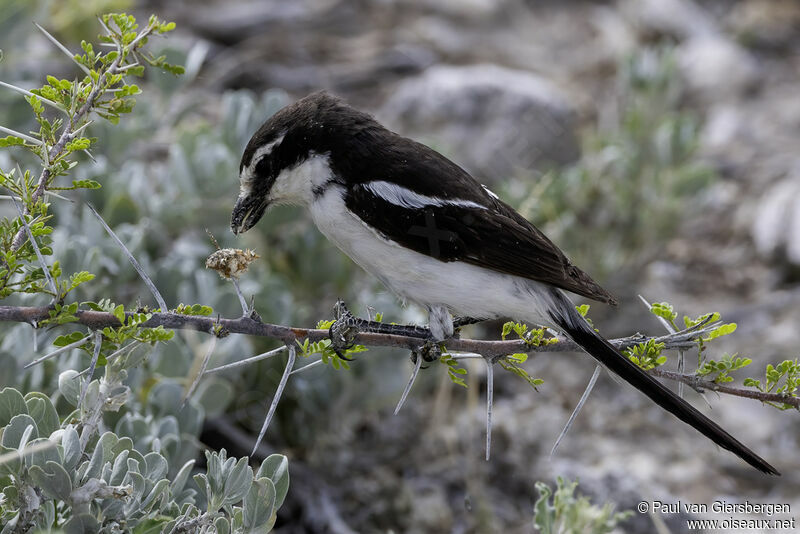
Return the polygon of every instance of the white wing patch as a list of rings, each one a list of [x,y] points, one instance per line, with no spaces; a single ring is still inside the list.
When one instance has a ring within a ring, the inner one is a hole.
[[[499,198],[497,194],[496,194],[492,191],[486,186],[482,184],[481,183],[482,188],[492,197],[497,200],[499,200]]]
[[[439,197],[423,195],[391,182],[383,181],[374,181],[364,184],[364,187],[377,196],[390,203],[405,208],[419,209],[431,206],[455,206],[469,208],[486,209],[488,208],[473,201],[457,199],[444,199]]]

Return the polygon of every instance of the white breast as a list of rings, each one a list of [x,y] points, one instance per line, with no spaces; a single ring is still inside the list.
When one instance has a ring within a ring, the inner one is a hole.
[[[493,271],[462,262],[444,262],[408,249],[382,237],[347,209],[343,199],[343,189],[339,186],[329,186],[326,192],[309,204],[311,214],[316,225],[323,234],[362,268],[377,278],[392,291],[401,297],[426,307],[445,306],[455,314],[482,318],[509,317],[534,323],[549,324],[550,320],[543,313],[550,301],[548,294],[538,282]]]

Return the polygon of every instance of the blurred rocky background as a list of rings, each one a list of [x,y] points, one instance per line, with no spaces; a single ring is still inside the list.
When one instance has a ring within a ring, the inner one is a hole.
[[[227,219],[237,192],[238,159],[249,136],[274,110],[310,92],[324,88],[371,112],[393,130],[426,143],[458,162],[538,225],[578,264],[620,297],[620,308],[591,307],[595,323],[608,337],[663,330],[636,297],[672,302],[682,315],[717,311],[740,328],[714,347],[712,357],[734,351],[755,361],[737,376],[762,377],[766,363],[798,358],[800,337],[800,4],[794,0],[621,0],[617,1],[479,0],[169,0],[0,0],[0,79],[32,88],[48,73],[74,77],[70,64],[33,29],[35,20],[73,46],[98,32],[94,14],[118,8],[175,21],[179,29],[159,45],[170,59],[188,66],[184,78],[152,73],[132,118],[122,129],[96,125],[98,163],[82,167],[84,175],[105,185],[88,195],[155,279],[168,302],[209,303],[224,316],[236,316],[238,304],[231,288],[201,266],[213,248],[204,232],[208,227],[224,246],[253,247],[264,259],[242,283],[265,321],[308,326],[330,315],[335,298],[343,296],[361,316],[372,306],[392,321],[424,320],[419,310],[404,308],[324,240],[301,210],[277,209],[239,241],[229,234]],[[549,354],[529,359],[528,370],[546,381],[537,392],[507,373],[496,373],[493,458],[484,462],[484,370],[470,365],[466,390],[450,383],[442,365],[425,370],[398,417],[391,414],[411,368],[405,353],[374,350],[360,357],[349,372],[321,368],[292,379],[267,437],[267,448],[290,455],[292,484],[277,532],[531,532],[535,481],[579,477],[584,493],[630,510],[641,500],[706,503],[716,500],[787,503],[800,515],[800,435],[797,412],[782,413],[753,401],[707,394],[708,403],[687,388],[687,398],[784,472],[780,479],[764,477],[605,374],[554,457],[549,451],[595,367],[584,354]],[[247,455],[284,364],[268,361],[213,381],[202,443]],[[148,300],[148,291],[93,219],[77,203],[60,206],[57,246],[67,268],[89,267],[99,276],[88,292],[114,294],[117,301]],[[204,340],[187,332],[148,363],[165,380],[181,381]],[[0,360],[11,378],[30,349],[28,331],[4,329]],[[219,343],[214,363],[240,359],[275,345],[233,336]],[[29,110],[14,94],[0,93],[0,123],[19,123]],[[656,528],[648,515],[635,514],[622,531],[650,533]],[[499,325],[469,329],[466,335],[498,337]],[[684,532],[680,516],[662,516],[671,532]],[[33,374],[26,379],[32,387],[53,378]]]

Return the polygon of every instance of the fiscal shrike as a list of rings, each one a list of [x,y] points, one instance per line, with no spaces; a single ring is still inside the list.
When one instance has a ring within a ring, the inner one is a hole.
[[[247,144],[240,163],[240,193],[232,214],[231,228],[236,235],[255,226],[270,204],[293,204],[307,207],[318,229],[345,254],[402,299],[427,308],[432,340],[444,341],[453,335],[453,314],[485,319],[506,317],[559,330],[583,348],[592,357],[674,415],[764,473],[777,474],[775,468],[627,358],[590,326],[563,291],[615,305],[614,298],[574,264],[538,229],[460,167],[431,148],[387,130],[372,117],[323,92],[318,92],[280,110],[262,125]]]

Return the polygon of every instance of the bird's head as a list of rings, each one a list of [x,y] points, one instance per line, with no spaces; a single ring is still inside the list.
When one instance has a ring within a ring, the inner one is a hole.
[[[330,154],[350,131],[352,126],[362,121],[364,115],[351,108],[339,99],[324,92],[316,92],[278,111],[259,128],[247,144],[240,163],[240,192],[231,216],[231,229],[236,234],[243,233],[253,227],[263,216],[268,206],[275,204],[291,204],[308,205],[314,197],[314,191],[328,180],[331,174],[330,163]]]

